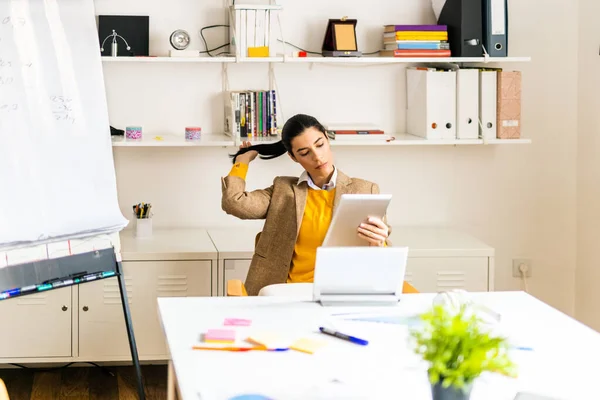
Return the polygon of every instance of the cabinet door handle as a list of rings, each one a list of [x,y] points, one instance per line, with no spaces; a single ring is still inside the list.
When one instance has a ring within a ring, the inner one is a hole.
[[[84,312],[87,312],[89,310],[88,306],[84,306],[83,309]]]
[[[68,307],[64,305],[63,305],[61,309],[63,310],[61,311],[67,311],[68,309]]]

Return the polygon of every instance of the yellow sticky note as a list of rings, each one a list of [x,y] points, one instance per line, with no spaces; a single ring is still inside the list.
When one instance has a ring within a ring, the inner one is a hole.
[[[246,339],[247,342],[261,346],[269,348],[275,348],[286,347],[282,342],[282,338],[278,334],[270,332],[257,332],[259,333],[254,333]]]
[[[320,348],[326,345],[325,342],[313,339],[306,338],[302,338],[293,343],[290,347],[292,349],[301,352],[312,354]]]

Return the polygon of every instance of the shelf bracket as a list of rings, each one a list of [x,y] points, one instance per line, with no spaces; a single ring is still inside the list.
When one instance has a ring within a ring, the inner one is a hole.
[[[223,93],[225,93],[229,91],[229,87],[228,68],[228,63],[222,63],[222,89]]]
[[[273,62],[269,62],[269,90],[274,90],[275,88],[275,69],[274,64]]]

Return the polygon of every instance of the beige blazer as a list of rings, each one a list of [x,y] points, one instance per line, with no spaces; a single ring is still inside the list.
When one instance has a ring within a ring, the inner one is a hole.
[[[308,185],[306,181],[298,185],[298,177],[276,177],[269,188],[247,192],[245,188],[246,184],[245,180],[235,176],[228,176],[222,179],[222,208],[226,213],[242,219],[266,219],[263,230],[257,243],[245,284],[246,289],[249,295],[257,295],[261,288],[271,284],[285,283],[288,277],[295,245],[302,220],[306,201]],[[348,177],[338,169],[334,207],[334,213],[342,193],[357,194],[380,193],[377,184],[360,179]]]

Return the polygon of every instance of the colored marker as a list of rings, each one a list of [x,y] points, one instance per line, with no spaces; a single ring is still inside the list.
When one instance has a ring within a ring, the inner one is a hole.
[[[52,289],[52,284],[42,284],[37,286],[37,290],[40,291]]]
[[[369,341],[362,339],[353,336],[347,335],[337,331],[323,327],[318,328],[322,333],[339,338],[343,340],[349,341],[356,344],[363,345],[367,345]]]

